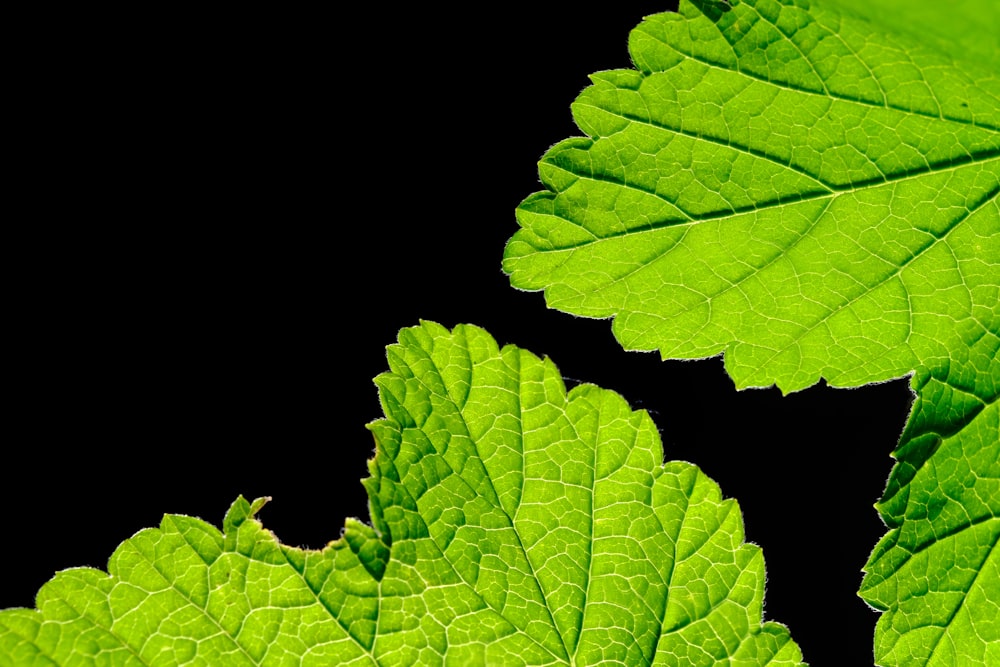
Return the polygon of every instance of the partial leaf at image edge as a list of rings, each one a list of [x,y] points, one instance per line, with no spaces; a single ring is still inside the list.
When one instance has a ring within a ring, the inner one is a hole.
[[[918,400],[895,455],[898,460],[878,508],[890,531],[878,544],[867,563],[860,594],[866,602],[885,612],[879,619],[874,652],[879,665],[1000,665],[1000,432],[1000,366],[996,347],[971,348],[973,354],[965,365],[949,365],[934,373],[923,372],[912,381]]]
[[[783,625],[761,622],[765,576],[761,549],[744,542],[740,508],[692,464],[664,461],[658,433],[646,412],[633,412],[618,394],[590,385],[577,386],[567,394],[555,364],[510,345],[501,349],[485,331],[463,324],[450,331],[430,322],[400,332],[399,344],[387,348],[391,371],[376,378],[386,419],[370,424],[377,443],[367,487],[374,527],[349,519],[341,537],[320,552],[285,547],[253,517],[265,502],[237,499],[219,530],[196,518],[167,515],[158,529],[146,529],[123,543],[109,559],[109,573],[83,568],[61,572],[40,590],[37,610],[15,609],[0,612],[0,666],[34,664],[175,665],[179,664],[240,665],[582,664],[803,665],[800,652]]]
[[[268,499],[259,499],[251,503],[239,497],[226,514],[222,532],[202,520],[186,516],[166,515],[158,528],[145,529],[121,544],[108,561],[108,574],[88,567],[62,571],[41,588],[36,600],[37,610],[15,609],[0,611],[0,662],[1,666],[48,665],[71,667],[97,664],[118,667],[197,665],[224,665],[238,667],[285,664],[334,665],[340,652],[330,641],[332,622],[321,579],[332,567],[328,552],[308,552],[283,546],[253,518]]]

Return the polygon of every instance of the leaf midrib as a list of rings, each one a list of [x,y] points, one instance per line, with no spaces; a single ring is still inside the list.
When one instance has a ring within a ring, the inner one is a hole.
[[[428,530],[428,537],[434,544],[442,558],[460,581],[481,601],[484,606],[508,623],[521,634],[558,661],[564,660],[553,654],[551,650],[540,642],[486,601],[471,583],[455,568],[453,563],[446,555],[445,550]],[[536,583],[553,629],[560,639],[567,656],[571,655],[566,646],[548,604],[548,600],[541,588],[539,580],[534,571],[534,567],[529,559],[525,548],[515,527],[513,518],[506,512],[494,487],[492,478],[488,473],[484,476],[497,501],[496,508],[506,516],[512,531],[516,538],[526,563],[531,570],[531,577]],[[448,390],[448,386],[431,352],[421,346],[421,350],[425,355],[437,377],[441,379],[445,392],[442,398],[452,403],[456,409],[457,414],[461,420],[466,434],[475,447],[480,460],[482,459],[477,440],[472,437],[472,433],[463,411],[457,405]],[[448,467],[456,479],[478,496],[485,498],[474,489],[441,455],[441,459]],[[431,395],[440,395],[430,385],[425,382],[423,375],[414,374],[415,379]],[[475,370],[474,362],[471,367],[470,378],[470,386],[475,386],[471,376]],[[519,387],[520,387],[520,363],[517,370]],[[409,412],[405,405],[399,407]],[[418,430],[422,430],[422,426],[415,426]],[[520,407],[520,394],[517,401]]]
[[[695,225],[704,222],[723,219],[754,212],[760,212],[783,206],[797,204],[840,196],[871,187],[878,187],[906,181],[924,176],[930,173],[943,174],[977,164],[986,165],[995,160],[1000,164],[1000,147],[968,156],[939,163],[931,164],[924,168],[894,175],[884,180],[865,181],[833,191],[796,195],[764,201],[759,204],[701,215],[696,218],[688,220],[670,220],[648,223],[639,228],[608,232],[602,236],[569,245],[538,248],[544,252],[558,252],[572,250],[622,237],[654,232],[662,229]],[[551,164],[579,178],[607,182],[644,192],[645,191],[618,180],[573,172]],[[558,218],[594,234],[575,221],[557,215]],[[558,195],[559,191],[551,191]]]

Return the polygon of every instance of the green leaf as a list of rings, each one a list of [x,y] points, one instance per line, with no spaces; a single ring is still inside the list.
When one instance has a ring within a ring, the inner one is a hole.
[[[913,382],[919,398],[895,456],[899,459],[878,509],[891,530],[873,550],[859,594],[871,605],[887,612],[878,620],[874,654],[881,665],[1000,665],[1000,438],[1000,368],[995,349],[970,360],[965,373],[953,366],[934,373],[921,373]]]
[[[801,389],[823,377],[838,387],[886,380],[938,362],[977,338],[997,335],[1000,240],[1000,78],[994,70],[940,52],[824,5],[763,0],[737,3],[724,11],[719,3],[681,3],[680,13],[652,16],[632,32],[629,49],[638,70],[600,72],[572,106],[576,121],[589,137],[560,142],[545,155],[538,171],[548,191],[527,198],[518,209],[519,231],[508,244],[503,265],[516,288],[545,291],[549,306],[588,317],[615,317],[614,334],[627,349],[659,349],[665,358],[698,358],[724,353],[727,369],[739,387],[777,385],[785,391]],[[995,17],[1000,7],[992,2],[981,9]]]
[[[0,664],[121,665],[550,664],[802,665],[800,653],[783,625],[761,622],[765,566],[759,547],[743,543],[742,517],[734,500],[723,500],[717,486],[690,463],[664,462],[657,430],[645,412],[633,412],[618,394],[585,384],[566,392],[556,365],[510,345],[501,349],[485,331],[466,325],[449,330],[428,322],[400,333],[399,344],[387,348],[391,371],[376,378],[386,419],[370,424],[377,445],[367,481],[374,528],[349,519],[341,538],[320,552],[283,547],[253,516],[264,502],[239,499],[226,516],[223,532],[190,517],[167,516],[159,528],[140,532],[115,551],[107,574],[87,569],[63,571],[39,592],[38,609],[0,612]]]
[[[575,120],[588,136],[559,143],[545,155],[538,170],[548,190],[525,199],[516,213],[522,228],[508,244],[503,265],[515,287],[544,291],[549,306],[589,317],[614,317],[613,332],[628,349],[658,349],[664,358],[693,358],[725,353],[726,367],[738,387],[776,385],[784,391],[800,390],[823,378],[837,386],[852,386],[914,374],[918,401],[895,455],[898,459],[879,509],[890,530],[867,564],[861,596],[885,613],[876,629],[875,658],[884,665],[992,664],[1000,661],[998,523],[1000,439],[996,401],[1000,373],[1000,4],[864,3],[859,0],[710,2],[682,1],[679,13],[651,16],[631,34],[630,50],[637,69],[597,73],[573,106]]]

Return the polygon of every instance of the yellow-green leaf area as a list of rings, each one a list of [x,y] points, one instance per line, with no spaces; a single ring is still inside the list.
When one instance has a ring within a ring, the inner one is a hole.
[[[318,574],[328,578],[334,558],[333,550],[307,553],[283,546],[252,517],[263,504],[263,498],[252,505],[240,497],[224,519],[225,534],[200,519],[167,514],[158,528],[144,530],[122,543],[109,560],[107,573],[84,568],[61,571],[38,592],[37,610],[15,609],[0,612],[0,665],[119,666],[234,665],[334,665],[347,638],[330,611],[336,606],[336,595],[324,589]]]

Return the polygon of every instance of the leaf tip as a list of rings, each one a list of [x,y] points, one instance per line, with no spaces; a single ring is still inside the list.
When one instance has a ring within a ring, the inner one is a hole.
[[[223,524],[225,533],[228,534],[236,529],[247,520],[254,518],[263,506],[272,499],[268,496],[257,498],[251,502],[248,502],[243,495],[239,495],[226,513]]]

